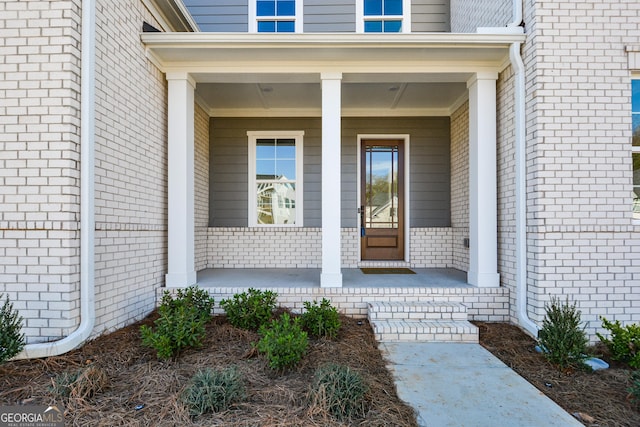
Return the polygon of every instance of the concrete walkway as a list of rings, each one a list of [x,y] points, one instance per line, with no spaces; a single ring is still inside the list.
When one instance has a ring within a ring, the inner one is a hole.
[[[438,427],[454,426],[477,427],[532,427],[536,426],[555,427],[583,426],[579,422],[533,386],[478,344],[442,343],[380,343],[380,348],[395,378],[399,397],[417,410],[419,426]]]

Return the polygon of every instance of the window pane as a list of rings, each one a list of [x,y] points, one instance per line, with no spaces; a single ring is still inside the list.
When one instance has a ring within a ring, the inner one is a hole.
[[[397,21],[393,20],[395,21],[385,21],[384,24],[384,31],[385,33],[392,32],[400,32],[401,30],[401,21]]]
[[[274,139],[258,139],[256,142],[256,159],[274,159],[276,151],[276,144]]]
[[[273,179],[277,179],[276,168],[276,163],[275,159],[270,159],[266,160],[257,160],[256,165],[256,179],[261,180]]]
[[[296,154],[295,139],[278,139],[275,153],[278,159],[291,159],[295,160]]]
[[[632,80],[632,111],[640,113],[640,79],[636,80]]]
[[[276,171],[277,179],[296,180],[296,169],[295,160],[276,160]]]
[[[258,0],[257,3],[257,16],[275,16],[275,0]]]
[[[364,26],[364,30],[365,32],[374,33],[378,33],[382,32],[382,21],[366,21]]]
[[[275,32],[275,21],[259,21],[258,24],[258,32],[267,32],[267,33],[271,32],[271,33]]]
[[[402,0],[384,0],[384,15],[402,15]]]
[[[280,16],[295,16],[295,1],[293,0],[279,0],[277,6],[277,15]]]
[[[295,28],[294,21],[278,21],[277,24],[277,32],[295,32]]]
[[[632,136],[633,134],[632,145],[635,146],[640,146],[640,114],[633,114],[632,117],[632,123],[633,128]]]
[[[634,192],[633,205],[633,219],[640,219],[640,153],[633,153],[633,188]]]
[[[369,15],[378,16],[382,15],[382,0],[364,0],[364,15]]]
[[[257,183],[257,224],[294,225],[296,217],[296,201],[295,184],[289,183]]]

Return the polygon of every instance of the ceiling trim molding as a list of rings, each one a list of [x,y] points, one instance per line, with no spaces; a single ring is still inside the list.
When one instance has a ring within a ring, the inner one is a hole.
[[[209,117],[223,117],[227,118],[244,117],[321,117],[321,108],[299,108],[247,109],[215,109],[211,108],[207,110]],[[451,108],[428,108],[400,109],[348,108],[342,110],[341,117],[375,117],[379,116],[390,117],[426,117],[443,116],[447,117],[451,115]]]

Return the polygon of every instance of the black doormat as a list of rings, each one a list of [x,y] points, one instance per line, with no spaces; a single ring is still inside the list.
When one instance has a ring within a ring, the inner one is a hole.
[[[361,268],[361,271],[365,274],[417,274],[410,269],[406,268]]]

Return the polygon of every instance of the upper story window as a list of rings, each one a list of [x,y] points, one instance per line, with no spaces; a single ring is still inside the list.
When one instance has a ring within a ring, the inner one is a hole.
[[[250,32],[271,33],[288,33],[301,32],[302,28],[301,18],[302,0],[250,0]]]
[[[639,220],[640,220],[640,78],[632,80],[632,153],[633,175],[633,218]]]
[[[249,150],[249,226],[302,226],[303,218],[303,164],[303,131],[284,131],[280,132],[267,131],[263,132],[248,132]]]
[[[356,0],[356,7],[358,15],[358,20],[357,27],[358,32],[375,33],[391,33],[410,32],[410,10],[411,4],[410,0]]]

